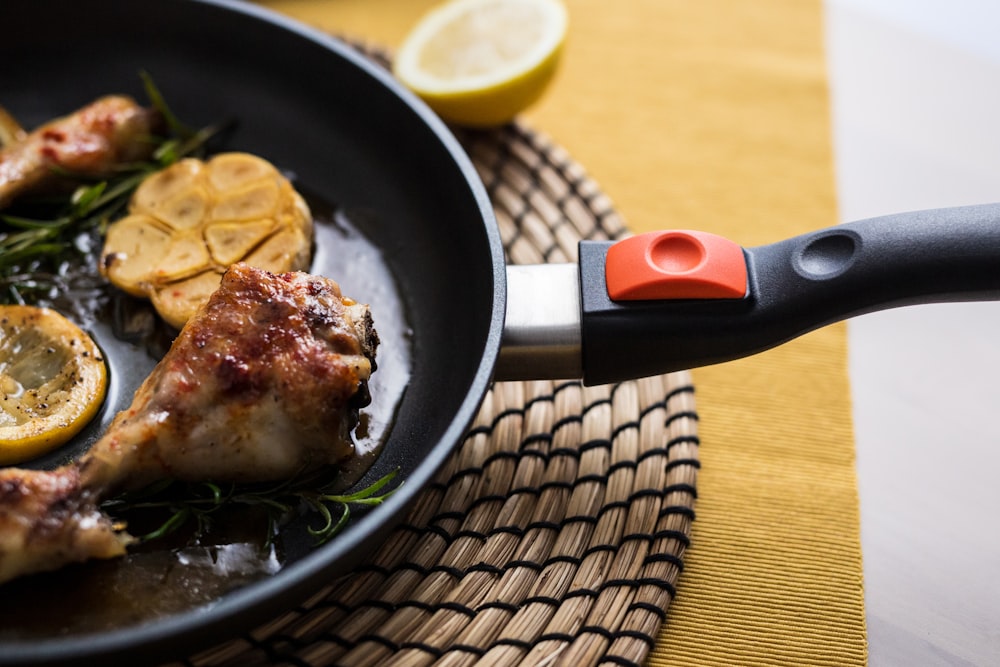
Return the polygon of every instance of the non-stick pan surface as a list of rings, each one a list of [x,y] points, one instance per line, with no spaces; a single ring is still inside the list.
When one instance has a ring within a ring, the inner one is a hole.
[[[448,455],[472,419],[489,382],[500,341],[505,302],[503,252],[487,196],[466,156],[441,122],[383,72],[334,39],[253,6],[237,2],[179,0],[78,2],[67,0],[4,3],[0,11],[0,102],[26,126],[33,126],[109,93],[127,93],[145,102],[139,71],[148,71],[178,116],[195,126],[231,118],[237,122],[225,148],[255,152],[293,174],[298,185],[337,207],[361,213],[353,221],[382,253],[394,277],[412,329],[410,382],[402,397],[391,433],[369,479],[398,468],[404,484],[387,502],[354,521],[338,537],[285,566],[278,574],[227,595],[210,608],[178,614],[155,622],[88,635],[0,641],[0,664],[121,663],[138,664],[180,657],[211,643],[241,632],[295,604],[325,582],[345,572],[378,544]],[[138,382],[148,369],[125,366],[116,381],[126,386]],[[119,399],[127,404],[131,397],[126,390]]]

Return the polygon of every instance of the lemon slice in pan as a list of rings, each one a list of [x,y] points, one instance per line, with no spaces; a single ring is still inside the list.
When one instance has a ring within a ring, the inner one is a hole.
[[[95,416],[108,389],[106,364],[99,348],[85,332],[57,312],[46,308],[14,305],[0,307],[0,465],[19,463],[46,453],[71,439]]]
[[[394,60],[393,71],[397,78],[420,97],[446,121],[473,127],[495,126],[508,122],[542,95],[555,73],[567,32],[568,20],[567,11],[561,0],[451,0],[433,9],[421,19],[404,40]]]

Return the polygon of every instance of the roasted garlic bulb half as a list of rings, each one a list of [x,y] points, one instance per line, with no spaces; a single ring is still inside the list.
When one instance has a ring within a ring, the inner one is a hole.
[[[273,164],[257,156],[240,152],[221,153],[206,161],[185,158],[144,180],[132,197],[127,216],[111,224],[107,230],[100,269],[112,284],[135,296],[149,298],[164,321],[179,329],[219,285],[226,268],[240,261],[274,273],[308,269],[311,256],[313,222],[307,203]]]

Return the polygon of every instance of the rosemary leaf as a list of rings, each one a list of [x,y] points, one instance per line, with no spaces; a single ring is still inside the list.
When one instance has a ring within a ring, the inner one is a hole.
[[[133,192],[145,178],[182,158],[203,152],[207,143],[220,132],[220,126],[211,126],[195,130],[181,122],[171,110],[149,74],[140,72],[150,102],[164,117],[169,132],[166,137],[149,137],[141,139],[153,143],[153,156],[149,160],[117,165],[109,178],[95,181],[58,169],[64,179],[77,182],[78,186],[70,195],[37,197],[16,202],[17,207],[0,215],[0,303],[24,303],[26,292],[16,287],[18,275],[31,270],[57,276],[59,267],[69,262],[75,266],[83,267],[96,263],[96,257],[84,249],[94,246],[93,240],[80,246],[81,235],[96,235],[101,238],[111,222],[123,213]],[[39,295],[65,288],[65,282],[52,282],[44,286],[44,279],[39,278],[33,291]],[[96,266],[91,266],[87,271],[96,275]]]
[[[296,479],[269,486],[254,485],[242,486],[233,484],[225,487],[211,483],[160,482],[143,490],[123,494],[102,503],[103,509],[116,518],[122,519],[154,511],[167,513],[167,517],[153,530],[140,537],[141,542],[160,539],[176,532],[191,521],[195,520],[194,539],[201,537],[209,525],[212,513],[224,508],[239,505],[259,508],[264,511],[267,547],[275,534],[276,527],[299,511],[319,515],[318,525],[308,525],[306,529],[318,545],[328,542],[348,524],[353,505],[377,505],[391,496],[398,487],[382,492],[396,477],[399,471],[393,471],[364,488],[349,494],[337,494],[321,485],[316,487],[311,479]]]

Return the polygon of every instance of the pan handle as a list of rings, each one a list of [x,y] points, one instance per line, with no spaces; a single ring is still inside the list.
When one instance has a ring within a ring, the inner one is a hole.
[[[741,296],[723,295],[718,298],[677,298],[612,301],[607,292],[608,251],[615,243],[585,241],[580,244],[583,376],[586,384],[600,384],[724,362],[764,351],[822,326],[862,314],[895,307],[938,302],[1000,300],[1000,203],[894,214],[840,225],[764,246],[742,249],[746,271],[746,292]]]

